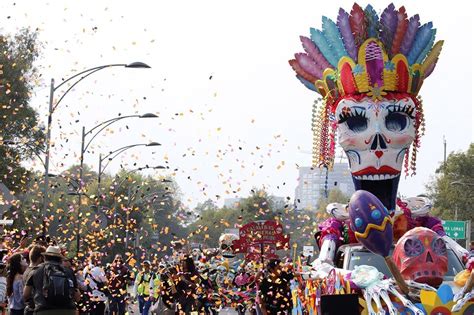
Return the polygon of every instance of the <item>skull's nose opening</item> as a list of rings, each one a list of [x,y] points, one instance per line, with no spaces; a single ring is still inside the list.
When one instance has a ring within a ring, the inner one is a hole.
[[[396,206],[396,199],[400,177],[399,175],[393,179],[379,180],[359,180],[354,177],[352,177],[355,188],[355,190],[365,190],[370,192],[376,196],[384,205],[389,211],[394,210]]]
[[[430,253],[428,251],[427,255],[426,262],[430,262],[433,263],[433,259]]]

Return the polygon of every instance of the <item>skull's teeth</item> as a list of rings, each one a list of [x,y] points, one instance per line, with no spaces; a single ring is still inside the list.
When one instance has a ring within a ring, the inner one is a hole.
[[[375,175],[371,175],[353,176],[358,180],[383,180],[392,179],[397,177],[400,175],[379,174],[373,174]]]

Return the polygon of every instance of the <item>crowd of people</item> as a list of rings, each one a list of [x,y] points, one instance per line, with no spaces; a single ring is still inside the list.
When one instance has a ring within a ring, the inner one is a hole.
[[[118,254],[112,260],[106,255],[95,252],[90,253],[82,259],[67,254],[64,249],[49,238],[38,237],[29,244],[26,238],[21,239],[16,247],[10,238],[4,238],[0,244],[1,261],[0,266],[0,306],[1,314],[36,314],[40,315],[59,314],[112,314],[116,315],[133,314],[132,309],[136,309],[140,315],[155,314],[218,314],[223,307],[232,307],[240,314],[291,314],[292,304],[290,286],[293,276],[290,263],[283,263],[278,260],[266,261],[264,269],[261,264],[223,257],[218,250],[202,251],[187,251],[183,248],[176,250],[169,256],[159,258],[155,256],[137,263]]]

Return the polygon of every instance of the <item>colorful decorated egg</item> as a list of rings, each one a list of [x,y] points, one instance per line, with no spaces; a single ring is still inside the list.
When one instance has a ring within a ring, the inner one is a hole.
[[[384,257],[388,257],[393,240],[393,232],[392,221],[389,213],[386,208],[378,198],[370,192],[362,190],[357,190],[352,196],[349,203],[349,214],[351,222],[351,226],[358,241],[371,251]]]

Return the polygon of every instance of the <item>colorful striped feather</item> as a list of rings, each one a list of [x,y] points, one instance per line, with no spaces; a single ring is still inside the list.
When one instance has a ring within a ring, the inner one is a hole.
[[[417,58],[415,62],[416,63],[421,64],[424,59],[427,55],[428,53],[431,49],[434,43],[436,34],[436,29],[432,29],[431,31],[431,35],[429,40],[425,47],[421,52]]]
[[[316,45],[328,62],[335,68],[337,67],[338,60],[333,50],[325,37],[321,31],[313,28],[310,29],[311,35],[311,39]]]
[[[293,59],[289,61],[289,63],[295,72],[300,76],[306,80],[310,82],[316,82],[316,78],[304,70],[303,69],[298,62],[294,59]]]
[[[380,34],[380,39],[384,46],[386,51],[391,51],[391,47],[397,27],[398,21],[397,12],[392,2],[383,12],[380,19],[380,25],[381,29]]]
[[[433,72],[433,71],[437,63],[437,59],[435,62],[429,65],[423,75],[425,79],[426,78]]]
[[[393,56],[400,52],[400,47],[406,31],[408,26],[408,19],[405,8],[403,6],[399,8],[397,15],[398,22],[393,41],[391,49],[391,52],[392,56]]]
[[[337,60],[348,54],[345,49],[344,44],[341,38],[341,35],[337,26],[332,20],[324,16],[322,18],[322,31],[327,40],[330,44],[333,50],[336,54]]]
[[[426,77],[432,72],[440,54],[444,41],[441,40],[436,43],[428,54],[423,63],[421,66],[421,69],[424,74],[425,78]]]
[[[430,40],[432,32],[432,22],[430,22],[425,24],[419,29],[417,33],[411,49],[409,53],[408,54],[407,59],[410,65],[414,64],[421,52],[426,46]]]
[[[377,14],[373,7],[369,4],[365,8],[364,12],[365,14],[365,18],[367,22],[367,33],[368,37],[378,38],[380,27],[379,19]]]
[[[350,25],[349,19],[349,15],[344,9],[340,8],[337,20],[337,25],[340,31],[345,48],[351,58],[357,63],[357,49],[354,42],[354,37]]]
[[[409,20],[407,29],[403,40],[400,48],[400,52],[406,56],[409,52],[411,48],[417,32],[418,28],[420,25],[419,19],[420,19],[418,14],[416,14],[416,15],[410,18]]]
[[[356,3],[354,3],[349,20],[354,37],[354,41],[357,48],[358,49],[367,38],[367,32],[365,20],[365,15],[363,9]]]
[[[321,69],[332,68],[332,67],[327,60],[322,54],[319,49],[315,46],[314,42],[309,38],[304,36],[300,36],[300,39],[303,47],[306,53],[319,65]]]
[[[297,61],[304,71],[310,74],[318,79],[322,78],[323,74],[323,69],[320,68],[310,56],[304,53],[298,53],[294,55]]]

